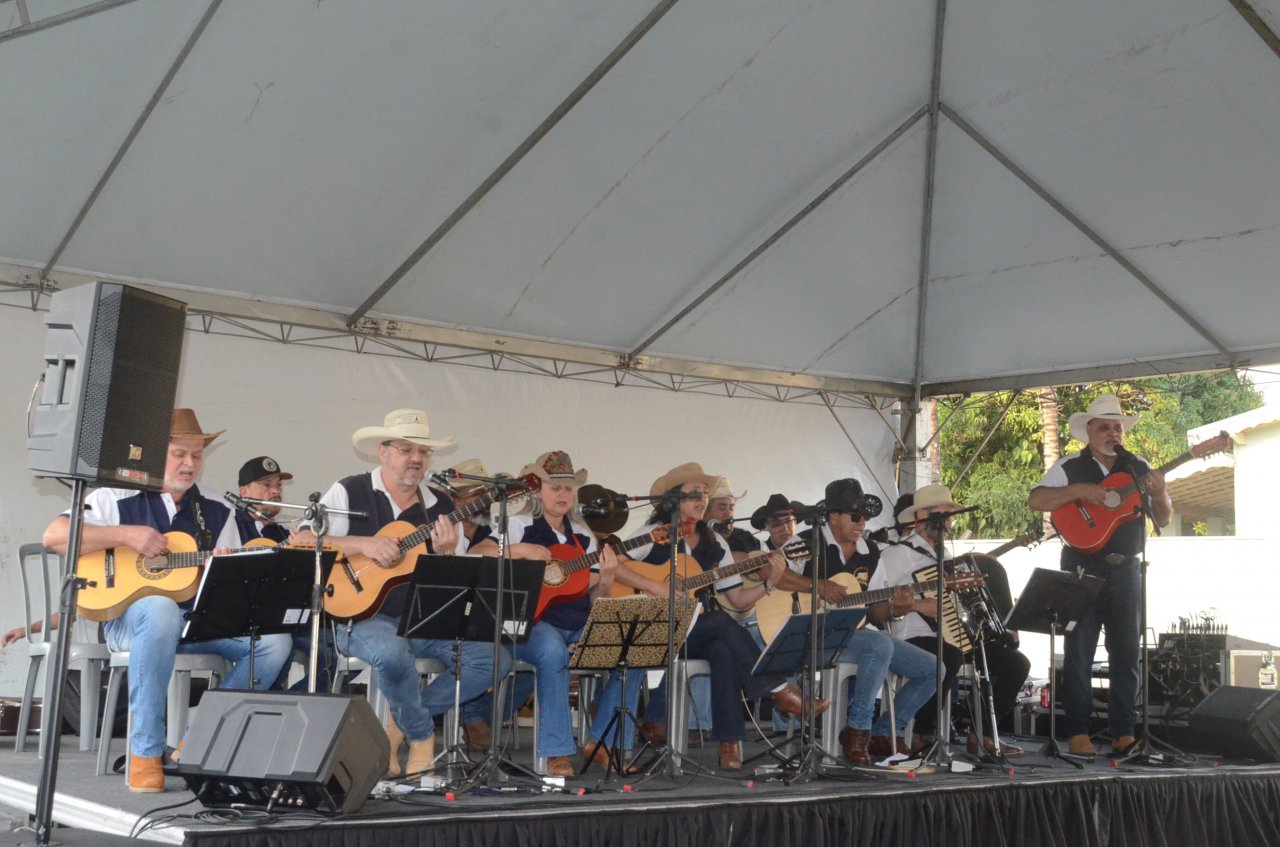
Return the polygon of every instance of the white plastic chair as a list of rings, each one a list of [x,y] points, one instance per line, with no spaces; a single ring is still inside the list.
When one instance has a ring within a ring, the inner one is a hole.
[[[27,632],[26,639],[29,662],[25,688],[20,710],[14,749],[20,753],[25,751],[27,735],[30,726],[38,675],[46,657],[52,656],[56,643],[56,634],[51,625],[52,618],[59,608],[64,562],[63,557],[39,544],[26,544],[19,548],[18,554],[24,597],[24,621],[41,621],[41,631],[37,633]],[[102,672],[109,658],[109,652],[105,644],[83,638],[73,639],[69,654],[68,672],[80,673],[81,709],[79,720],[80,751],[92,750],[95,739],[97,714]],[[51,661],[46,668],[42,703],[51,703],[55,681]],[[50,732],[41,731],[37,753],[44,756]],[[52,716],[46,710],[42,723],[47,729]]]

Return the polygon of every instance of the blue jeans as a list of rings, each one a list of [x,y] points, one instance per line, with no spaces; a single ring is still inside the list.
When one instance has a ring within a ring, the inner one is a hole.
[[[908,681],[894,697],[896,726],[890,727],[888,709],[883,709],[873,728],[873,734],[879,736],[900,735],[919,710],[933,695],[936,689],[936,659],[932,654],[902,640],[897,639],[877,630],[871,630],[891,641],[892,652],[887,668]],[[865,677],[860,661],[858,679],[851,697],[849,726],[858,726],[854,721],[855,698],[862,698],[857,705],[859,712],[858,720],[864,720],[860,715],[867,701],[874,703],[875,693],[883,683],[884,675]],[[845,661],[858,661],[855,657],[862,646],[871,641],[861,634],[869,631],[865,627],[855,637],[845,654]],[[883,661],[874,657],[884,649],[878,646],[867,654],[874,661]],[[862,727],[869,723],[869,716]]]
[[[178,643],[183,625],[183,612],[175,602],[163,595],[140,598],[130,605],[122,616],[103,624],[108,648],[118,652],[129,651],[129,703],[132,714],[132,729],[129,741],[130,753],[148,759],[162,755],[165,743],[165,720],[168,684],[172,675],[176,653],[213,653],[228,659],[234,665],[221,684],[224,689],[245,689],[249,688],[249,664],[250,642],[248,638],[221,639],[187,644]],[[254,651],[254,672],[259,690],[270,687],[292,654],[292,641],[288,634],[261,636]]]
[[[370,665],[376,675],[378,687],[387,700],[392,717],[410,742],[422,741],[434,735],[434,715],[442,714],[452,708],[454,699],[453,642],[448,640],[404,638],[396,634],[399,617],[377,614],[354,624],[349,637],[345,626],[339,626],[336,632],[336,645],[342,653],[364,660]],[[483,694],[491,686],[493,670],[493,650],[491,645],[478,642],[464,642],[461,647],[460,699],[465,703]],[[416,658],[434,658],[450,669],[422,689],[415,663]],[[510,656],[504,649],[500,655],[500,675],[505,675],[510,669]]]
[[[306,692],[309,688],[307,675],[309,666],[311,638],[311,630],[309,626],[294,632],[291,636],[293,651],[302,653],[302,663],[303,673],[300,679],[292,685],[287,685],[292,662],[286,663],[272,688],[297,692]],[[327,626],[321,626],[321,646],[317,655],[318,678],[315,693],[330,693],[337,668],[337,658],[333,645],[332,630]]]
[[[1104,578],[1105,582],[1093,602],[1065,640],[1061,700],[1065,715],[1063,726],[1068,735],[1089,734],[1093,701],[1091,670],[1101,628],[1106,628],[1105,640],[1109,667],[1109,723],[1113,740],[1134,733],[1139,677],[1141,595],[1140,570],[1136,560],[1117,566],[1110,566],[1068,553],[1072,560],[1081,564],[1087,574]]]
[[[515,644],[514,652],[517,659],[535,666],[536,690],[539,720],[537,757],[567,756],[576,753],[577,749],[573,736],[569,697],[570,674],[568,668],[570,646],[581,637],[581,629],[571,630],[563,629],[539,620],[531,629],[528,642]],[[591,726],[592,740],[599,740],[619,701],[621,694],[621,674],[611,673],[597,701],[597,715]],[[467,721],[490,720],[492,698],[485,696],[468,705],[464,712]],[[628,672],[628,706],[634,714],[645,673],[640,670]],[[529,686],[524,674],[517,674],[514,703],[518,706],[528,698]],[[628,720],[624,732],[624,748],[633,747],[634,721]],[[580,702],[579,707],[586,708],[587,704]]]

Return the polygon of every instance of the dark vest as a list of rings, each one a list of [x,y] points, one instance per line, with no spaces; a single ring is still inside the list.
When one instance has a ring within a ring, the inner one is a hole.
[[[413,505],[398,514],[394,505],[386,494],[374,489],[370,472],[342,478],[339,482],[347,492],[350,510],[365,512],[369,516],[363,519],[349,518],[348,535],[372,536],[385,526],[398,520],[410,523],[416,527],[435,521],[453,511],[453,504],[446,494],[435,492],[436,502],[430,509],[424,510],[420,501],[415,501]],[[398,617],[403,613],[408,597],[408,584],[392,588],[378,613]],[[428,551],[433,552],[430,543],[428,539]],[[451,550],[444,552],[452,554]]]
[[[732,562],[724,560],[727,552],[713,539],[708,541],[703,532],[705,525],[700,523],[698,527],[697,544],[691,549],[690,554],[704,572]],[[670,542],[660,544],[655,542],[651,546],[649,552],[641,561],[651,564],[667,564],[670,560]],[[699,592],[698,599],[703,603],[704,611],[715,611],[721,607],[714,600],[715,589],[713,585],[708,591]],[[714,535],[714,532],[708,532],[707,535]],[[651,523],[647,528],[653,528]]]
[[[584,626],[591,608],[591,602],[589,593],[573,601],[548,605],[541,620],[559,628],[567,630],[577,630]],[[545,517],[538,517],[526,528],[521,538],[513,541],[534,544],[548,548],[562,543]],[[584,534],[573,532],[566,519],[563,531],[567,536],[570,532],[584,552],[590,542],[590,538]],[[569,540],[568,544],[572,546],[573,542]]]
[[[278,543],[283,542],[287,539],[289,534],[288,530],[277,524],[265,524],[260,532],[255,521],[247,512],[236,510],[234,516],[242,543],[246,543],[257,538],[265,538]]]
[[[824,544],[824,565],[827,578],[843,572],[854,576],[865,589],[870,576],[874,573],[880,559],[880,548],[873,542],[864,536],[864,540],[868,548],[868,553],[864,554],[856,550],[847,562],[841,562],[841,552],[837,543]],[[804,532],[800,535],[812,549],[813,537],[819,531],[815,528]],[[813,578],[815,563],[814,558],[806,560],[804,573],[806,577]],[[825,538],[819,536],[820,540],[825,542]]]
[[[1085,483],[1098,484],[1113,473],[1129,471],[1127,465],[1118,461],[1110,473],[1105,473],[1086,447],[1080,454],[1065,461],[1062,466],[1069,484]],[[1143,519],[1139,518],[1119,526],[1106,545],[1091,556],[1100,559],[1114,552],[1130,557],[1137,555],[1142,545],[1144,529]],[[1074,570],[1080,557],[1087,557],[1086,554],[1080,554],[1064,545],[1062,549],[1061,567],[1065,570]],[[1144,471],[1150,467],[1140,461]]]
[[[171,531],[181,531],[195,538],[201,549],[210,550],[225,526],[230,510],[224,505],[201,495],[194,485],[185,496],[177,502],[177,510],[171,521],[160,493],[142,492],[117,502],[121,525],[144,525],[163,533]],[[199,499],[208,536],[208,540],[202,540],[191,503]]]

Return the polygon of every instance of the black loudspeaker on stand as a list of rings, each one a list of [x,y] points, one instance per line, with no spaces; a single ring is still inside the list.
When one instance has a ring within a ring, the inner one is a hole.
[[[98,282],[54,293],[45,322],[47,326],[42,395],[36,405],[27,443],[28,465],[36,476],[83,480],[91,484],[159,491],[162,486],[185,327],[186,304],[125,285]]]
[[[388,766],[389,746],[385,732],[368,703],[360,696],[265,692],[221,691],[216,689],[205,692],[187,735],[177,771],[204,805],[213,807],[242,806],[283,811],[306,809],[332,813],[350,813],[359,809]]]
[[[1280,762],[1280,692],[1237,686],[1221,686],[1210,693],[1190,714],[1188,727],[1189,745],[1194,750],[1222,755],[1229,758],[1244,758],[1270,762]]]

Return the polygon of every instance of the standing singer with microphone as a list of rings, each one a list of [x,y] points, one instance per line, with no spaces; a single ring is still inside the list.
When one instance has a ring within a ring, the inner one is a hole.
[[[1068,753],[1092,758],[1096,752],[1089,735],[1092,697],[1091,671],[1100,629],[1105,626],[1110,678],[1108,713],[1114,754],[1123,754],[1135,741],[1136,705],[1139,688],[1139,654],[1141,607],[1140,554],[1145,536],[1142,519],[1122,523],[1102,548],[1091,554],[1062,546],[1061,570],[1102,578],[1105,582],[1080,621],[1066,637],[1061,698],[1065,715],[1064,724],[1069,736]],[[1151,515],[1157,527],[1167,526],[1173,514],[1163,475],[1122,447],[1124,435],[1138,417],[1123,415],[1118,397],[1104,393],[1091,402],[1085,412],[1073,414],[1068,420],[1071,437],[1086,444],[1083,450],[1056,463],[1029,494],[1028,507],[1045,513],[1075,501],[1112,506],[1107,498],[1120,498],[1100,484],[1113,473],[1125,472],[1142,481],[1149,501]]]

